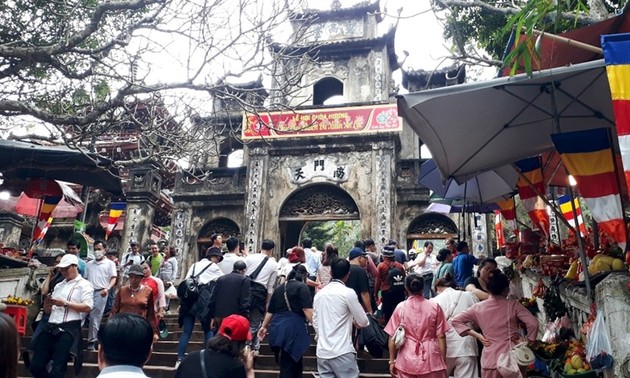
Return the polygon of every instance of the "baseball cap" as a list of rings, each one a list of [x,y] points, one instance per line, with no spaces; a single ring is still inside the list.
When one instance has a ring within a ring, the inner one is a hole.
[[[76,255],[69,254],[65,254],[62,258],[58,265],[55,267],[60,268],[64,268],[68,267],[72,265],[77,265],[77,267],[79,263]]]
[[[349,253],[349,260],[353,260],[353,259],[358,257],[367,255],[361,248],[355,247],[351,249]]]
[[[240,315],[233,314],[223,319],[220,327],[218,333],[232,341],[249,341],[253,338],[250,332],[250,324],[248,320],[244,317]]]
[[[129,266],[127,273],[129,275],[135,275],[142,276],[143,278],[144,274],[143,269],[141,265],[134,264],[134,265]]]
[[[391,238],[388,242],[387,246],[388,244],[388,246],[397,245],[397,244],[396,240],[392,239]]]

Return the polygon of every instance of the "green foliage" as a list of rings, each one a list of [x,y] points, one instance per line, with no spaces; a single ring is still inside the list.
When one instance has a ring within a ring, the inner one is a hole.
[[[309,222],[304,228],[302,238],[310,238],[319,249],[323,249],[325,245],[330,242],[338,248],[341,257],[345,257],[353,246],[356,241],[361,239],[361,228],[360,221],[348,221],[340,220],[338,221],[323,221]]]

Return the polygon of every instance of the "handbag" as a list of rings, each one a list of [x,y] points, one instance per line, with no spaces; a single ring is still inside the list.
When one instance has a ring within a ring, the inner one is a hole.
[[[396,349],[400,349],[404,344],[406,338],[405,331],[403,323],[404,319],[404,303],[401,309],[401,322],[399,326],[397,328],[392,338]]]
[[[501,353],[497,361],[496,368],[500,375],[504,378],[521,378],[522,376],[520,368],[528,366],[534,362],[534,355],[531,349],[527,346],[527,342],[521,342],[514,346],[507,352]],[[510,318],[509,303],[508,304],[508,339],[510,339],[510,326],[509,322]]]

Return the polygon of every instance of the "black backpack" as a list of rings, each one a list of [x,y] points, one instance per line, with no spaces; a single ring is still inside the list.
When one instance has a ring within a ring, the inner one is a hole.
[[[269,258],[267,255],[261,262],[257,268],[249,277],[251,281],[250,284],[250,311],[254,309],[258,309],[264,313],[266,309],[266,304],[268,292],[267,291],[267,287],[255,281],[258,275],[268,260]]]
[[[196,263],[193,267],[191,276],[187,278],[178,285],[177,292],[177,296],[184,302],[188,303],[192,303],[196,301],[199,297],[200,287],[198,280],[199,276],[213,264],[211,261],[204,269],[196,275],[194,273]]]
[[[390,287],[389,292],[392,293],[400,293],[400,292],[404,293],[404,280],[405,276],[403,270],[397,267],[393,262],[389,267],[387,274],[387,280]]]

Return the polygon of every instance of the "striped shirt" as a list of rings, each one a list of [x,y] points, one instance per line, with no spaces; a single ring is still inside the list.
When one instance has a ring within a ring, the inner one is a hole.
[[[71,303],[80,303],[87,304],[91,309],[93,306],[93,294],[94,290],[91,284],[79,275],[75,279],[68,281],[69,280],[64,280],[56,285],[52,294],[52,298],[64,300]],[[55,324],[59,324],[71,321],[82,320],[82,314],[67,307],[53,305],[49,321],[49,323]]]

